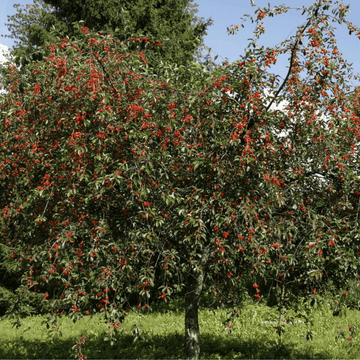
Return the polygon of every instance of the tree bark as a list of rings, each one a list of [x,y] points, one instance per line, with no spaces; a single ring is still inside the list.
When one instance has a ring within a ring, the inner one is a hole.
[[[204,280],[204,272],[201,265],[200,268],[195,270],[191,268],[190,269],[189,273],[186,274],[185,283],[186,287],[185,304],[185,348],[186,358],[195,360],[199,359],[200,349],[200,338],[198,318],[198,313],[200,297],[201,297]]]
[[[283,321],[284,319],[284,310],[283,312],[284,305],[285,287],[285,283],[286,275],[285,273],[281,288],[281,294],[279,307],[280,319],[279,317],[280,326]]]

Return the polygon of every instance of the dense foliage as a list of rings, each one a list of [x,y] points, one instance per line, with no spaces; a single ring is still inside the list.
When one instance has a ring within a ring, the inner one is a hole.
[[[110,30],[119,41],[138,34],[145,34],[162,41],[162,46],[152,47],[152,56],[147,56],[148,65],[160,71],[159,62],[167,62],[179,64],[187,64],[193,62],[208,27],[212,23],[210,19],[206,20],[196,17],[197,10],[192,1],[151,1],[142,2],[89,0],[80,2],[68,1],[55,2],[51,1],[35,0],[33,4],[28,5],[13,4],[17,11],[16,15],[8,16],[9,37],[16,40],[12,55],[15,63],[20,66],[20,71],[25,73],[25,67],[29,62],[42,60],[44,55],[43,49],[44,45],[59,42],[59,37],[76,38],[78,34],[78,27],[74,27],[73,23],[81,20],[83,25],[95,30]],[[11,284],[17,284],[12,273],[4,268],[4,280],[0,277],[0,286],[4,286],[9,290],[7,278],[11,278]],[[1,68],[2,83],[8,83],[8,68]],[[26,75],[23,80],[26,84]],[[24,89],[21,84],[20,90]]]

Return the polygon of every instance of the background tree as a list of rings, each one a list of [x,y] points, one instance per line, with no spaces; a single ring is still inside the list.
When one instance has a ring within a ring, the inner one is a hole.
[[[211,19],[206,20],[196,17],[197,10],[193,0],[161,0],[143,1],[89,0],[79,1],[35,0],[33,4],[29,4],[22,8],[18,3],[14,5],[18,11],[15,15],[9,16],[8,28],[10,33],[8,37],[16,39],[13,54],[16,58],[17,65],[24,64],[28,61],[38,61],[41,54],[36,52],[38,48],[55,42],[56,36],[73,38],[76,34],[72,24],[79,21],[83,21],[83,25],[95,31],[109,31],[113,32],[118,29],[115,35],[119,40],[124,40],[132,36],[148,36],[162,42],[163,46],[156,48],[156,56],[149,65],[156,68],[161,61],[173,63],[180,65],[187,65],[193,62],[198,49],[203,43],[203,38],[206,34],[206,30],[212,23]]]

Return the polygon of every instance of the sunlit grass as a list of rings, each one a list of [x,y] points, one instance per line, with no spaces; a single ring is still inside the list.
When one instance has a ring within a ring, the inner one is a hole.
[[[323,305],[313,309],[310,317],[314,326],[297,320],[294,325],[283,323],[285,331],[280,337],[274,328],[278,323],[279,317],[276,309],[257,304],[243,306],[239,319],[233,323],[233,333],[225,332],[223,322],[227,313],[225,309],[215,310],[215,315],[212,311],[204,310],[199,311],[199,319],[202,359],[264,359],[268,358],[303,359],[321,358],[342,359],[350,359],[359,358],[360,351],[357,331],[360,327],[360,311],[348,311],[346,316],[333,316],[333,312],[329,305]],[[95,317],[90,321],[88,317],[74,323],[68,318],[59,319],[58,330],[49,339],[46,327],[41,326],[42,317],[34,316],[24,319],[23,326],[18,329],[12,328],[8,320],[2,320],[0,330],[0,358],[26,358],[31,359],[40,358],[55,359],[74,358],[76,353],[72,348],[81,336],[88,336],[81,351],[89,359],[95,358],[140,359],[185,359],[184,346],[184,333],[185,329],[183,303],[175,301],[171,304],[154,307],[154,311],[139,319],[138,312],[131,312],[121,326],[122,330],[113,345],[103,339],[109,331],[107,324]],[[135,342],[131,331],[136,322],[141,329],[140,338]],[[307,340],[306,335],[309,330],[313,335],[312,340]],[[285,315],[291,315],[291,311]]]

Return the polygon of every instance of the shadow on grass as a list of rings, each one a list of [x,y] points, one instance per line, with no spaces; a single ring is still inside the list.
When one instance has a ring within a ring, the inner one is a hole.
[[[82,349],[84,355],[89,359],[186,359],[184,348],[184,335],[178,333],[166,335],[155,335],[149,336],[145,334],[143,338],[134,342],[132,334],[120,334],[117,341],[111,345],[109,341],[104,341],[105,332],[95,335],[89,335]],[[245,339],[237,338],[233,335],[228,338],[221,337],[217,338],[208,334],[200,335],[201,347],[200,359],[292,359],[329,358],[329,354],[315,352],[311,347],[307,350],[301,350],[294,348],[293,344],[281,346],[274,341],[268,341],[266,334],[255,339]],[[0,358],[5,359],[67,359],[77,357],[71,349],[77,342],[77,338],[69,338],[65,340],[56,340],[52,343],[47,340],[28,340],[21,337],[17,340],[4,342],[0,340]]]

